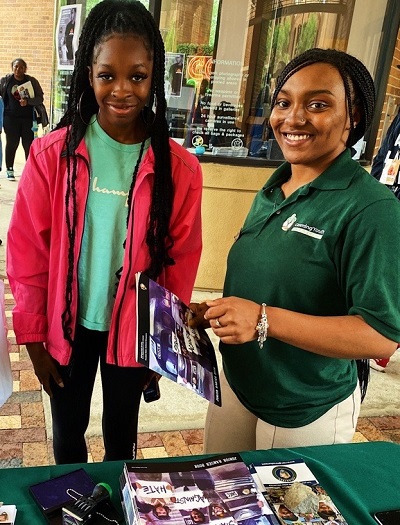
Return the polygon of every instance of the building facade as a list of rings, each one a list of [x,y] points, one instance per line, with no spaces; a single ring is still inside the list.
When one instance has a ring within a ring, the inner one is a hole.
[[[400,7],[397,0],[201,0],[192,3],[186,0],[140,0],[156,17],[164,40],[166,51],[165,86],[168,105],[167,117],[171,136],[192,152],[201,155],[204,179],[203,219],[204,249],[196,284],[199,289],[222,289],[226,254],[243,222],[255,193],[282,160],[282,155],[268,128],[271,95],[278,75],[284,64],[297,54],[311,47],[336,48],[353,54],[363,61],[374,78],[377,89],[377,110],[370,133],[358,144],[356,157],[367,166],[379,146],[382,137],[400,106],[400,42],[399,37]],[[73,50],[77,45],[80,27],[89,11],[100,0],[42,0],[39,7],[31,0],[4,0],[0,5],[0,30],[3,37],[0,46],[0,75],[10,72],[10,61],[20,55],[28,63],[29,73],[38,78],[45,92],[45,102],[54,126],[64,112],[73,66]],[[66,28],[70,34],[73,25],[69,51],[66,41]]]

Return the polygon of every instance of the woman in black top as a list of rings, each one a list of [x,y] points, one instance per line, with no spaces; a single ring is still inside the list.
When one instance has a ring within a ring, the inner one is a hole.
[[[12,73],[0,79],[0,95],[4,101],[4,129],[6,137],[5,158],[8,180],[15,180],[14,171],[14,158],[21,139],[24,150],[26,159],[28,157],[30,146],[34,138],[34,133],[32,129],[34,106],[43,103],[43,91],[38,81],[33,77],[26,74],[27,66],[26,62],[22,58],[17,58],[12,63]]]

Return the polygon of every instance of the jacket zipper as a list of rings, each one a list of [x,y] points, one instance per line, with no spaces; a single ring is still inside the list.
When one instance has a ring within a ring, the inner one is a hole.
[[[133,233],[134,231],[133,225],[134,223],[134,211],[132,208],[131,213],[131,231],[132,231],[130,248],[129,253],[129,262],[126,273],[124,286],[115,319],[116,319],[114,331],[115,335],[113,343],[113,348],[114,360],[117,366],[119,365],[118,358],[118,350],[119,332],[118,328],[119,326],[122,308],[125,298],[126,293],[128,288],[128,277],[130,273],[132,266]],[[122,272],[124,272],[124,264],[122,264]],[[119,286],[122,284],[120,279]],[[121,279],[123,278],[121,273]]]

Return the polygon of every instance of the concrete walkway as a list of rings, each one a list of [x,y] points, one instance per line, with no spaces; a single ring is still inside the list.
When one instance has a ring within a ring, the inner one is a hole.
[[[16,176],[16,181],[9,181],[6,176],[6,170],[4,160],[4,153],[3,154],[3,166],[0,172],[0,239],[2,240],[2,244],[0,247],[0,276],[5,276],[5,253],[6,235],[12,211],[19,179],[25,164],[25,159],[24,152],[21,146],[20,146],[17,151],[14,168]],[[4,152],[4,140],[3,141],[3,152]]]

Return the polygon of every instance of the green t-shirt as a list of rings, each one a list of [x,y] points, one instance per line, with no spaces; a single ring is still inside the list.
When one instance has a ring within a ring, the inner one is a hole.
[[[85,214],[85,223],[78,269],[79,291],[79,323],[89,329],[108,332],[113,307],[117,281],[116,272],[121,268],[124,254],[123,244],[126,238],[127,224],[127,200],[134,170],[140,153],[141,144],[122,144],[112,139],[103,130],[93,116],[85,134],[85,142],[88,150],[90,162],[90,183]],[[150,144],[149,139],[145,146],[143,157]]]
[[[400,341],[399,281],[400,271],[400,203],[388,189],[379,183],[351,158],[348,149],[318,178],[301,188],[284,200],[279,187],[290,175],[290,165],[286,163],[278,168],[261,191],[257,194],[239,237],[229,252],[224,296],[236,296],[302,313],[319,316],[359,315],[377,331],[394,341]],[[311,423],[352,393],[357,383],[356,361],[326,357],[308,352],[269,337],[261,350],[256,341],[240,345],[220,344],[225,372],[229,383],[243,404],[253,413],[270,424],[293,428]]]

